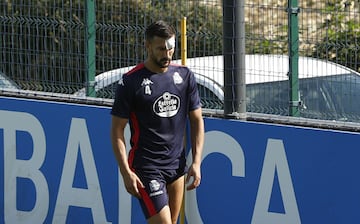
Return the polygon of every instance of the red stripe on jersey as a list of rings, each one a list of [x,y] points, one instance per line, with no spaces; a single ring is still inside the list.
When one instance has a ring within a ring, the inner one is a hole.
[[[128,163],[129,163],[130,168],[133,168],[133,164],[134,154],[135,152],[138,148],[138,144],[139,140],[140,132],[138,121],[136,116],[135,113],[132,112],[130,115],[130,119],[132,124],[133,130],[132,130],[133,132],[131,138],[132,144],[133,142],[133,146],[131,149],[129,153]]]
[[[130,75],[135,72],[144,68],[145,67],[144,63],[141,63],[137,65],[126,73],[124,74],[126,75]]]
[[[138,186],[139,192],[141,196],[147,210],[148,214],[148,218],[157,214],[157,212],[153,203],[145,189],[146,188],[140,188],[142,187]]]
[[[132,123],[133,131],[131,139],[133,143],[133,147],[130,151],[128,160],[129,162],[130,167],[134,172],[133,164],[134,154],[137,149],[138,149],[138,145],[140,133],[139,124],[136,116],[134,112],[133,111],[130,115],[130,119]],[[150,217],[156,214],[157,214],[157,212],[154,205],[145,189],[138,185],[138,189],[146,208],[148,213],[148,217]]]

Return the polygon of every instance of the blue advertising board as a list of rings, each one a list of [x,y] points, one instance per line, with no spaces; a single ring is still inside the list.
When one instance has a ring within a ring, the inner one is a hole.
[[[202,168],[202,183],[198,189],[186,192],[185,212],[186,224],[245,223],[259,224],[264,223],[360,223],[360,181],[358,175],[360,168],[360,134],[356,133],[344,132],[211,118],[204,118],[206,131]],[[0,223],[118,223],[122,224],[146,223],[136,199],[130,197],[124,188],[111,147],[110,138],[110,108],[43,101],[0,97]],[[191,160],[190,149],[187,160]]]

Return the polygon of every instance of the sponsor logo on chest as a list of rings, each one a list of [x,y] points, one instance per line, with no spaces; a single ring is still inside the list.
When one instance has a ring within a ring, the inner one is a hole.
[[[177,96],[168,92],[165,92],[164,94],[157,99],[156,100],[153,105],[153,109],[156,114],[161,117],[172,117],[176,115],[179,109],[180,105],[180,98]]]

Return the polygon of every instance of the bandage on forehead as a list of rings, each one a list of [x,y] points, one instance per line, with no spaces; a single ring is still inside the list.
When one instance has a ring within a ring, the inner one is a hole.
[[[174,48],[175,46],[175,39],[176,38],[172,37],[170,38],[165,41],[166,45],[166,49],[169,50]]]

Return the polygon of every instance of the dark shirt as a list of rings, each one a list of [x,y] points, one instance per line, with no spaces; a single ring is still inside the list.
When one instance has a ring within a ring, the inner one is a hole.
[[[120,117],[129,119],[131,134],[131,149],[129,155],[129,164],[132,168],[139,169],[150,169],[154,168],[169,169],[177,169],[185,166],[184,137],[185,130],[188,114],[191,111],[201,107],[200,101],[195,78],[194,73],[185,66],[175,65],[171,64],[166,72],[162,73],[154,73],[145,68],[144,63],[138,65],[127,73],[123,75],[118,84],[111,114]]]

